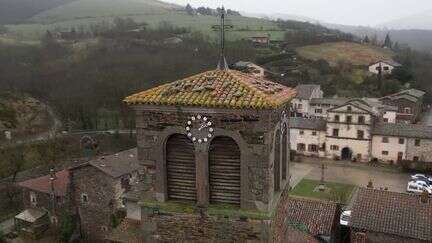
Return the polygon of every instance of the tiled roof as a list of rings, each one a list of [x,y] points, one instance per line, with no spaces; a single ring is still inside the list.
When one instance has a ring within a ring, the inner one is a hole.
[[[35,191],[41,192],[43,193],[50,194],[52,189],[51,188],[51,182],[50,175],[46,175],[46,176],[39,177],[37,178],[31,179],[18,183],[19,186]],[[55,173],[56,177],[54,181],[54,190],[56,195],[59,196],[65,196],[67,192],[67,188],[69,184],[69,174],[68,170],[63,170]]]
[[[115,154],[107,156],[103,156],[89,162],[89,164],[99,169],[105,173],[115,178],[131,173],[140,169],[139,161],[137,155],[137,148],[125,151]]]
[[[315,85],[307,84],[305,85],[299,85],[295,88],[297,92],[297,96],[295,97],[302,99],[310,99],[314,90],[319,89],[320,89],[320,85]]]
[[[295,228],[291,226],[288,226],[286,231],[285,238],[283,242],[284,243],[319,243],[319,241],[315,238],[312,236]]]
[[[322,104],[328,105],[332,105],[337,106],[341,105],[345,103],[350,100],[347,98],[314,98],[313,100],[312,98],[310,104],[319,104],[324,105]]]
[[[337,205],[333,203],[311,200],[302,199],[294,198],[290,198],[288,202],[287,221],[291,223],[302,224],[306,226],[312,235],[320,235],[331,236],[335,227],[335,217],[337,217]]]
[[[130,105],[142,104],[155,105],[192,106],[219,108],[223,108],[242,109],[246,108],[255,109],[271,109],[280,107],[290,101],[295,95],[295,90],[273,82],[237,71],[233,70],[224,71],[217,70],[206,72],[187,78],[150,89],[127,97],[124,101]]]
[[[305,129],[316,130],[325,131],[326,129],[326,120],[322,119],[311,119],[296,117],[294,117],[289,119],[289,128]]]
[[[432,127],[428,126],[418,125],[414,124],[392,123],[381,123],[375,125],[372,131],[372,135],[376,135],[391,136],[398,137],[419,138],[432,139]]]
[[[418,101],[417,100],[425,95],[425,92],[420,90],[414,89],[407,89],[409,90],[404,90],[397,93],[386,96],[380,99],[388,99],[395,100],[403,98],[405,98],[414,102]]]
[[[428,241],[432,241],[432,199],[427,203],[421,203],[419,196],[392,192],[372,189],[360,188],[356,199],[352,208],[350,226],[358,229],[389,234]]]

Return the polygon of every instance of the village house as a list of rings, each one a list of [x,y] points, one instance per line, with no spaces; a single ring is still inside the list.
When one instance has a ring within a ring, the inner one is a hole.
[[[372,243],[393,242],[418,243],[432,241],[432,204],[432,200],[425,194],[420,196],[373,189],[360,188],[351,207],[351,216],[347,225],[351,228],[351,242],[358,243],[363,243],[368,242]]]
[[[51,227],[55,228],[59,225],[59,221],[63,213],[68,212],[73,213],[73,206],[69,196],[70,194],[70,184],[69,173],[66,169],[58,172],[53,171],[48,175],[20,182],[18,186],[22,188],[22,200],[25,210],[16,216],[15,217],[15,224],[18,232],[22,233],[31,238],[37,238],[41,237],[44,231]]]
[[[392,60],[388,60],[386,61],[380,61],[370,64],[368,68],[370,73],[377,74],[391,74],[394,69],[402,66],[401,64]]]
[[[127,195],[127,219],[113,233],[108,239],[113,242],[123,242],[121,235],[134,235],[128,229],[139,227],[147,229],[147,237],[157,237],[163,241],[177,240],[204,241],[223,239],[232,242],[263,239],[263,231],[269,232],[261,222],[248,213],[247,220],[238,220],[239,208],[271,219],[270,213],[286,198],[280,196],[289,186],[289,135],[288,123],[290,102],[295,95],[295,91],[282,85],[238,71],[225,69],[206,72],[161,86],[127,97],[124,101],[136,111],[138,150],[138,159],[147,168],[154,168],[153,180],[147,185],[152,195],[147,197]],[[191,208],[186,211],[173,210],[178,200],[184,201],[181,207]],[[225,209],[225,214],[222,218],[217,207],[220,203],[231,206]],[[226,214],[226,210],[233,210],[231,214]],[[169,213],[160,214],[160,210]],[[214,214],[208,215],[209,209]]]
[[[81,233],[85,240],[103,240],[113,227],[113,218],[117,216],[121,211],[125,212],[125,205],[123,199],[124,194],[127,193],[131,186],[139,182],[141,168],[137,156],[137,149],[134,149],[107,156],[102,156],[96,159],[70,169],[71,184],[73,188],[73,198],[78,215]]]
[[[289,127],[290,131],[290,147],[298,152],[298,153],[309,156],[325,157],[326,130],[326,121],[322,119],[310,119],[304,118],[294,117],[290,119]]]
[[[419,90],[413,89],[408,89],[379,99],[383,104],[391,106],[397,107],[396,122],[401,123],[414,123],[418,120],[419,116],[422,111],[423,102],[423,98],[425,94],[425,92]]]
[[[307,84],[305,85],[301,84],[303,85],[298,85],[295,89],[297,94],[296,96],[292,101],[292,111],[293,109],[294,116],[298,116],[302,117],[307,116],[311,113],[311,110],[310,103],[312,99],[321,98],[323,98],[323,92],[321,89],[320,85],[313,85]]]
[[[312,118],[316,117],[317,118],[321,118],[325,119],[327,116],[327,112],[328,110],[344,104],[345,103],[350,100],[347,98],[312,98],[309,103],[310,104],[310,108],[308,113],[307,116]]]
[[[264,33],[266,34],[257,34],[249,38],[254,45],[257,46],[268,46],[270,43],[270,34]]]

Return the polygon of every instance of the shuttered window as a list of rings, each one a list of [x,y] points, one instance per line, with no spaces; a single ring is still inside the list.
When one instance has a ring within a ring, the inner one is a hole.
[[[178,134],[170,137],[166,145],[167,180],[167,190],[169,199],[189,200],[196,201],[196,169],[194,153],[194,145],[186,136]]]
[[[240,177],[240,149],[233,139],[226,137],[217,137],[211,142],[209,154],[209,169],[210,199],[210,203],[224,203],[240,205],[241,186]]]

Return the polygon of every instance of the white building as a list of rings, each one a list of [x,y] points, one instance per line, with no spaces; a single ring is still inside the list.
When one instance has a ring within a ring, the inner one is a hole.
[[[323,98],[323,92],[321,89],[320,85],[298,85],[296,88],[297,95],[296,96],[292,101],[291,103],[293,111],[295,116],[299,116],[301,117],[308,116],[311,112],[311,110],[310,103],[312,99],[321,98]]]
[[[310,117],[315,117],[326,118],[327,116],[327,112],[328,110],[336,107],[341,105],[345,103],[350,100],[347,98],[312,98],[310,102],[310,107],[308,115]]]
[[[380,74],[380,70],[382,74],[391,74],[393,70],[397,67],[401,67],[402,65],[392,60],[388,61],[379,61],[375,63],[369,65],[369,72],[376,74]]]
[[[290,144],[291,148],[304,155],[310,156],[325,157],[326,128],[326,121],[322,119],[321,120],[300,118],[299,117],[295,117],[290,119]]]

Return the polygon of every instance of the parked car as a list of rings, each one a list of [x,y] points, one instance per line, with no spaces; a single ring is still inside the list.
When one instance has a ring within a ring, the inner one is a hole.
[[[351,218],[351,212],[353,211],[346,209],[345,208],[341,214],[340,219],[340,225],[347,226],[348,226],[348,224]]]
[[[412,179],[417,180],[421,179],[419,180],[429,181],[427,182],[432,183],[432,177],[424,174],[414,174],[416,175],[412,175],[411,178]]]
[[[415,183],[424,187],[426,187],[432,189],[432,184],[427,180],[419,179],[415,179],[417,180],[409,180],[414,182],[415,182]]]
[[[428,185],[423,181],[409,181],[407,187],[407,192],[412,193],[422,193],[423,191],[427,191],[428,193],[428,194],[432,195],[432,190],[430,186]]]

